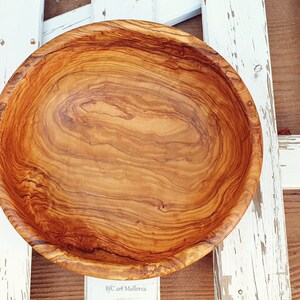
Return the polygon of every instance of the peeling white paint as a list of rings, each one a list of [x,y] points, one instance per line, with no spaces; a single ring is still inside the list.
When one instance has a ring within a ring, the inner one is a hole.
[[[234,66],[250,90],[260,115],[263,132],[264,144],[264,159],[259,189],[246,214],[232,233],[215,252],[214,257],[215,281],[215,299],[259,299],[268,300],[291,299],[285,221],[283,201],[279,170],[278,145],[274,105],[271,69],[264,1],[258,0],[247,1],[231,0],[210,0],[203,1],[202,10],[204,33],[204,40],[215,49]]]

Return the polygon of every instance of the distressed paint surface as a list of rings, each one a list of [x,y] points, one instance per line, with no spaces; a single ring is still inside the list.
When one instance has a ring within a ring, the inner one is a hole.
[[[296,189],[300,189],[300,135],[288,135],[286,136],[279,136],[280,163],[281,175],[282,185],[283,189],[290,189],[294,190]]]
[[[276,127],[270,58],[267,27],[264,1],[258,0],[251,1],[225,0],[204,0],[202,8],[204,33],[204,40],[230,62],[238,72],[250,90],[260,115],[264,139],[264,160],[259,189],[247,212],[237,227],[215,251],[214,256],[215,284],[215,299],[291,299],[285,221],[283,199],[280,181],[278,151],[278,141]]]
[[[27,1],[17,0],[12,1],[0,0],[0,93],[14,71],[33,51],[37,49],[41,41],[41,29],[43,21],[43,11],[44,1],[30,0]],[[31,255],[31,247],[22,239],[9,222],[0,207],[0,300],[28,300],[30,296]],[[0,102],[0,113],[6,107]]]

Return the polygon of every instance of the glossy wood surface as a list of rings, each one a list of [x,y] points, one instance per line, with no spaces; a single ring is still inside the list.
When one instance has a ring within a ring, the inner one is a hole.
[[[40,253],[54,262],[79,273],[103,278],[124,279],[144,278],[162,275],[181,269],[207,254],[232,230],[244,213],[256,189],[261,167],[261,131],[256,109],[249,93],[234,70],[214,51],[199,40],[175,29],[152,23],[132,21],[114,21],[95,24],[80,28],[57,38],[39,49],[19,68],[6,87],[1,97],[2,107],[0,152],[1,204],[8,218],[22,236]]]

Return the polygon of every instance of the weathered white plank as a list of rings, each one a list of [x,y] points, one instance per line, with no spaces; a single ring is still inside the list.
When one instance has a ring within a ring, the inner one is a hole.
[[[289,135],[285,136],[279,136],[280,163],[281,175],[281,180],[283,189],[300,189],[300,135]]]
[[[40,0],[16,0],[12,1],[0,0],[0,93],[7,81],[18,66],[29,55],[40,45],[43,20],[43,11],[44,1]],[[31,247],[22,239],[9,222],[0,208],[0,300],[28,300],[30,296],[31,255]]]
[[[92,5],[86,5],[69,12],[60,15],[52,18],[44,22],[43,39],[43,44],[49,41],[59,35],[72,29],[88,24],[92,22]]]
[[[44,1],[38,0],[30,0],[26,1],[18,0],[10,1],[4,0],[0,0],[0,93],[7,81],[22,61],[34,51],[40,45],[41,39],[41,29],[43,17],[43,9]]]
[[[201,10],[201,0],[175,0],[177,1],[171,0],[153,0],[154,4],[154,19],[156,22],[171,26],[172,26],[200,14]]]
[[[93,17],[93,21],[95,22],[108,20],[123,19],[133,19],[153,21],[154,16],[153,13],[153,0],[142,0],[138,1],[134,0],[113,0],[115,1],[107,0],[92,0]]]
[[[264,158],[260,184],[256,195],[247,212],[233,233],[214,251],[215,288],[215,299],[291,299],[284,208],[279,174],[278,141],[276,127],[270,59],[264,0],[203,0],[202,5],[202,11],[205,41],[215,49],[234,66],[248,87],[256,104],[261,120],[264,144]]]
[[[198,15],[201,11],[200,4],[200,0],[180,0],[176,1],[166,0],[142,0],[138,1],[134,0],[116,0],[112,1],[108,0],[92,0],[91,4],[76,9],[50,19],[44,22],[43,43],[47,42],[59,35],[74,28],[94,22],[117,19],[136,19],[154,21],[172,26],[194,16]]]
[[[101,299],[110,300],[121,300],[125,299],[144,300],[160,300],[160,283],[159,278],[155,278],[143,280],[125,281],[118,281],[98,279],[90,277],[86,277],[85,282],[85,299],[92,300],[97,300]]]

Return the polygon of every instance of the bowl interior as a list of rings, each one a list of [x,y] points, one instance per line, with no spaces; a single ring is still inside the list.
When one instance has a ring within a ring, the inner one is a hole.
[[[137,30],[120,23],[108,23],[75,31],[64,39],[60,38],[42,48],[25,63],[18,78],[14,77],[3,96],[10,99],[1,120],[2,134],[0,145],[1,174],[4,197],[3,206],[12,222],[27,241],[38,248],[42,245],[50,245],[81,261],[120,266],[152,264],[173,257],[184,251],[211,239],[215,232],[241,200],[253,150],[252,128],[243,103],[222,70],[210,62],[208,48],[197,40],[197,48],[182,42],[166,33],[149,33],[153,27]]]

